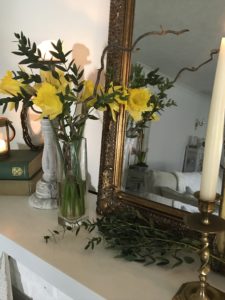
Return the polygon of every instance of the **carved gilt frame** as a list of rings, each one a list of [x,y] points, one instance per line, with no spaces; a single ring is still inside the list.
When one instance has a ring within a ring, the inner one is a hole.
[[[185,212],[159,204],[144,199],[121,191],[121,178],[124,142],[125,122],[126,120],[124,111],[121,110],[118,119],[116,123],[112,120],[107,112],[104,113],[102,140],[102,146],[101,151],[99,184],[97,204],[97,212],[100,214],[105,214],[125,205],[133,205],[145,210],[159,223],[172,223],[176,226],[182,224],[182,220]],[[109,33],[108,44],[127,48],[131,47],[132,43],[133,28],[135,4],[135,0],[111,0],[110,12]],[[113,65],[114,80],[121,82],[127,82],[129,73],[131,57],[131,53],[127,51],[119,51],[116,49],[108,52],[107,61],[108,68]]]
[[[113,121],[108,112],[104,112],[102,139],[99,179],[99,184],[97,202],[97,213],[102,214],[106,214],[120,208],[130,205],[137,207],[138,209],[147,214],[149,218],[153,219],[155,224],[165,228],[172,227],[186,236],[196,237],[196,233],[187,228],[183,220],[185,216],[189,213],[136,196],[126,193],[121,190],[121,180],[124,143],[125,122],[126,124],[125,112],[121,110],[116,123]],[[132,44],[133,25],[134,21],[135,0],[111,0],[110,15],[108,45],[115,45],[126,48],[130,48]],[[131,52],[113,50],[108,52],[107,61],[107,69],[113,65],[114,79],[119,82],[127,82],[130,68],[131,58]],[[219,272],[225,275],[225,267],[213,260],[211,265],[214,270]],[[215,236],[211,235],[211,246],[213,254],[218,254],[217,249]]]
[[[104,214],[126,205],[130,205],[135,206],[145,211],[159,224],[169,224],[172,226],[178,226],[185,228],[183,221],[184,216],[188,214],[188,212],[180,210],[133,195],[126,193],[121,190],[121,181],[124,141],[125,124],[126,122],[125,112],[121,110],[116,123],[113,121],[108,112],[104,113],[101,153],[97,207],[98,214]],[[109,30],[108,45],[126,48],[131,48],[132,42],[133,29],[135,5],[135,0],[111,0]],[[116,47],[111,47],[112,50],[108,52],[107,59],[107,69],[112,68],[114,80],[120,83],[126,83],[128,79],[131,60],[131,52],[118,50]]]
[[[125,121],[124,113],[122,110],[116,123],[112,120],[107,112],[104,113],[103,125],[102,142],[100,165],[99,187],[98,191],[97,208],[98,213],[102,214],[115,209],[122,204],[118,198],[118,194],[121,183],[121,173],[123,149],[123,136]],[[108,44],[125,47],[129,47],[132,43],[133,23],[135,3],[135,0],[111,0],[110,10],[109,33]],[[124,51],[113,50],[108,51],[107,60],[107,68],[113,65],[113,77],[116,82],[126,82],[128,78],[130,63],[130,53]]]

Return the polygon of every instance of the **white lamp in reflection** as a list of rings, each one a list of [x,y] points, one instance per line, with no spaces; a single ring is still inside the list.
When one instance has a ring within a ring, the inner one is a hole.
[[[41,121],[41,127],[44,140],[44,144],[42,160],[42,166],[43,174],[42,178],[38,181],[36,186],[36,190],[34,194],[30,196],[29,200],[30,206],[41,209],[52,209],[57,208],[57,149],[53,130],[49,119],[44,117]],[[38,47],[40,49],[44,61],[54,62],[54,60],[50,52],[54,49],[52,45],[56,41],[48,40],[41,43]]]

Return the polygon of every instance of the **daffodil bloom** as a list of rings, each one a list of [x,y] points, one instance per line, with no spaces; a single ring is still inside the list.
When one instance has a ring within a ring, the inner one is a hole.
[[[128,98],[126,110],[130,113],[131,116],[136,122],[141,120],[142,118],[142,113],[145,111],[151,111],[152,109],[151,107],[147,105],[151,95],[150,91],[146,88],[135,88],[133,89],[129,89],[129,96]]]
[[[151,120],[155,121],[159,121],[160,119],[160,115],[157,113],[153,113],[151,117]]]
[[[119,112],[120,106],[118,103],[114,102],[113,103],[109,103],[109,109],[110,107],[112,117],[114,122],[116,122],[116,114]]]
[[[84,84],[82,93],[79,99],[79,102],[83,102],[85,101],[93,95],[94,91],[94,84],[91,80],[88,80],[84,81]],[[95,103],[97,99],[95,98],[91,99],[90,99],[87,104],[88,107],[92,107]]]
[[[41,69],[40,74],[41,78],[43,82],[45,82],[49,83],[54,86],[57,90],[57,92],[59,92],[64,93],[67,85],[68,85],[68,82],[65,77],[63,71],[59,70],[55,71],[58,73],[59,77],[59,79],[54,78],[51,71],[42,71]]]
[[[23,87],[23,85],[21,82],[21,81],[13,79],[13,74],[11,71],[7,71],[6,75],[0,80],[0,93],[8,95],[16,96],[20,91],[20,87]]]
[[[110,86],[107,92],[107,94],[112,94],[116,92],[119,92],[115,95],[114,100],[112,103],[109,103],[109,109],[110,107],[112,117],[115,122],[116,120],[116,115],[119,111],[120,107],[120,105],[124,105],[124,106],[126,110],[127,103],[126,98],[128,95],[128,93],[126,89],[121,86],[113,86],[113,83],[110,83]]]
[[[62,102],[61,102],[59,97],[57,94],[57,89],[52,85],[50,83],[44,82],[40,87],[37,92],[37,96],[32,99],[34,104],[38,106],[42,111],[42,113],[41,117],[47,117],[51,120],[55,118],[60,114],[62,113],[63,107]]]
[[[160,116],[159,113],[156,112],[152,114],[151,113],[150,120],[155,121],[159,121],[160,120]],[[150,103],[149,110],[150,111],[152,111],[154,108],[154,104]]]
[[[14,108],[15,110],[15,103],[13,102],[9,102],[9,109],[11,112]]]
[[[113,86],[113,84],[111,81],[110,86],[107,92],[109,94],[111,94],[115,92],[119,92],[115,95],[115,100],[120,104],[122,104],[126,106],[126,99],[127,101],[126,97],[128,96],[128,92],[125,87],[119,86]]]

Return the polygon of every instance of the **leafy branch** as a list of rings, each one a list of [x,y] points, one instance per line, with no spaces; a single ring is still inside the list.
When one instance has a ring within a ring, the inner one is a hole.
[[[150,31],[142,34],[136,38],[136,39],[131,46],[132,47],[123,47],[118,45],[112,44],[107,45],[103,50],[101,57],[101,65],[99,69],[98,70],[95,84],[94,95],[98,94],[97,93],[97,88],[99,84],[101,76],[101,74],[105,67],[105,57],[108,52],[109,51],[113,51],[117,50],[118,51],[132,53],[132,52],[140,41],[141,40],[149,36],[162,36],[170,34],[177,35],[181,35],[187,32],[189,32],[189,29],[177,30],[164,29],[161,25],[160,27],[161,30],[157,31]],[[197,66],[188,67],[184,67],[178,71],[176,75],[172,81],[171,80],[171,84],[175,83],[183,72],[188,71],[194,72],[196,71],[204,65],[208,63],[213,60],[213,56],[218,53],[219,53],[219,49],[215,49],[210,51],[210,58],[204,61]]]
[[[88,241],[84,249],[93,249],[102,242],[103,242],[107,249],[115,249],[119,254],[115,257],[120,257],[130,261],[135,261],[140,262],[146,265],[154,264],[159,265],[168,265],[175,267],[183,263],[192,263],[194,259],[192,254],[200,252],[201,244],[199,240],[195,240],[185,237],[180,233],[174,230],[168,229],[165,230],[157,228],[153,222],[145,217],[138,211],[134,209],[122,210],[104,216],[93,221],[87,220],[83,221],[81,225],[78,224],[74,227],[67,227],[62,229],[62,233],[64,234],[66,229],[74,231],[77,236],[81,228],[83,228],[90,233],[97,230],[99,234],[92,236]],[[49,239],[55,239],[55,234],[51,230],[51,234],[44,237],[47,243]],[[225,263],[223,259],[212,254],[211,257],[223,263]]]

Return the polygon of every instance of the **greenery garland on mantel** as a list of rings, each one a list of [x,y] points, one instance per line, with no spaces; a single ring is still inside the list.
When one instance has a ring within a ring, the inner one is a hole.
[[[198,253],[201,249],[201,245],[200,241],[185,237],[177,231],[170,229],[160,229],[156,227],[152,220],[148,219],[144,216],[139,211],[132,208],[129,210],[122,210],[97,218],[93,222],[88,219],[79,223],[72,227],[72,226],[63,227],[61,232],[57,230],[49,231],[52,234],[43,236],[47,244],[49,240],[57,241],[57,237],[61,234],[65,235],[66,230],[73,231],[77,236],[81,228],[83,228],[90,233],[97,229],[97,235],[93,235],[88,241],[84,249],[93,249],[103,241],[106,248],[116,250],[118,253],[117,257],[123,258],[129,261],[134,261],[143,263],[145,265],[155,264],[159,266],[163,266],[167,265],[172,267],[176,267],[185,262],[189,264],[194,262],[194,253]],[[219,257],[211,254],[211,258],[212,258],[221,263],[225,264],[225,259]]]

